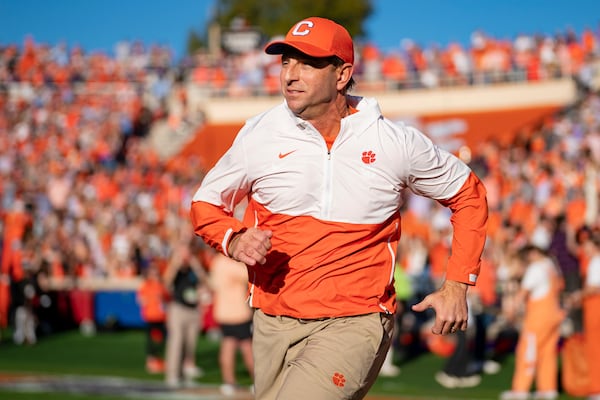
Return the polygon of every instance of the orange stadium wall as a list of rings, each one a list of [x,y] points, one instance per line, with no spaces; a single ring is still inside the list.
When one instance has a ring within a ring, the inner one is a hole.
[[[455,153],[463,145],[475,150],[480,142],[493,139],[503,144],[510,143],[516,135],[525,134],[533,127],[559,109],[574,102],[576,98],[576,86],[570,79],[549,82],[509,84],[467,88],[407,91],[391,93],[360,93],[368,97],[375,97],[379,100],[383,114],[395,121],[404,121],[420,129],[442,147]],[[172,161],[180,162],[189,157],[197,158],[201,166],[207,169],[213,166],[230,145],[246,119],[281,102],[281,97],[259,99],[255,98],[243,99],[211,99],[204,104],[200,104],[207,116],[207,123],[200,128]],[[230,112],[235,101],[235,112]]]
[[[197,159],[200,166],[205,170],[210,169],[226,151],[233,141],[237,133],[243,125],[243,121],[239,123],[219,124],[207,123],[199,129],[192,138],[171,161],[171,165],[180,165],[185,164],[185,160],[192,157]]]
[[[414,125],[418,127],[440,146],[455,153],[461,146],[466,146],[473,150],[477,149],[479,144],[486,141],[494,140],[502,144],[507,144],[514,140],[515,135],[526,134],[541,121],[558,110],[560,106],[540,106],[526,108],[466,113],[454,113],[434,115],[424,115],[417,118]]]

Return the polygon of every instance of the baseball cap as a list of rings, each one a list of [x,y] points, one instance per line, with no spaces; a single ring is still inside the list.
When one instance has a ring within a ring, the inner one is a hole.
[[[354,51],[352,38],[346,29],[342,26],[329,19],[318,17],[309,17],[295,24],[288,32],[284,39],[271,42],[264,49],[267,54],[282,54],[286,48],[292,47],[307,55],[320,58],[325,57],[336,56],[347,63],[354,64]]]

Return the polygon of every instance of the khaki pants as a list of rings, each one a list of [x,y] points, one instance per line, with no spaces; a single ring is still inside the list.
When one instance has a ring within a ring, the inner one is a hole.
[[[288,400],[303,400],[362,399],[375,381],[390,346],[393,332],[393,315],[375,313],[358,316],[335,318],[320,320],[300,320],[295,318],[266,315],[258,309],[254,315],[253,349],[255,364],[255,391],[257,400],[283,399]]]
[[[166,355],[166,375],[165,377],[168,382],[178,382],[181,378],[184,359],[195,362],[197,341],[200,329],[200,314],[198,308],[192,308],[173,302],[168,305],[167,318],[167,332]]]

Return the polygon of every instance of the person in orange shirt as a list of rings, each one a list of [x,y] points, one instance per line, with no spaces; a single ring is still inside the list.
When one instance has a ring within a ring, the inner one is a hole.
[[[164,352],[166,333],[166,305],[170,296],[168,291],[162,282],[158,266],[154,263],[150,263],[147,268],[145,278],[136,293],[136,299],[139,305],[142,318],[146,324],[146,370],[150,373],[160,373],[164,372]]]
[[[536,390],[534,399],[556,399],[558,395],[558,345],[560,334],[560,325],[566,314],[561,307],[560,300],[564,282],[559,268],[544,250],[532,245],[527,245],[522,251],[523,259],[527,264],[522,280],[517,302],[517,306],[524,305],[524,310],[512,310],[516,312],[523,311],[521,328],[515,354],[515,367],[513,375],[511,390],[501,393],[500,400],[524,400],[529,399],[529,393],[534,382]]]
[[[17,283],[22,280],[24,273],[20,261],[22,255],[23,239],[26,231],[32,227],[32,220],[31,215],[27,212],[25,202],[21,199],[16,199],[11,209],[5,212],[3,216],[3,224],[2,251],[0,255],[0,329],[8,327],[9,319],[9,314],[11,303],[11,292],[10,294],[11,283]]]
[[[381,72],[384,80],[391,83],[393,88],[401,88],[406,84],[407,74],[406,65],[400,54],[396,52],[391,52],[386,54],[382,61]]]

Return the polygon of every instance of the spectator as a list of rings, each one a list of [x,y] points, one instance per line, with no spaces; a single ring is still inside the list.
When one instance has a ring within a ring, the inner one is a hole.
[[[478,386],[482,380],[480,374],[475,371],[471,370],[473,362],[473,354],[470,348],[470,340],[467,332],[460,331],[455,334],[455,338],[456,342],[452,353],[447,359],[442,370],[435,373],[435,380],[444,387],[449,389],[458,388],[466,388]]]
[[[252,336],[252,310],[247,303],[248,279],[248,273],[245,265],[235,261],[219,253],[215,253],[210,264],[210,282],[213,293],[214,317],[220,328],[222,334],[219,355],[219,364],[223,383],[220,388],[222,394],[229,396],[235,395],[238,389],[235,373],[237,349],[241,352],[243,363],[252,379],[254,371],[254,365],[251,340]]]
[[[404,347],[405,343],[403,335],[407,334],[408,324],[405,318],[410,312],[408,308],[408,303],[413,295],[413,290],[409,278],[404,269],[404,266],[397,261],[394,270],[394,286],[396,293],[398,305],[395,318],[394,334],[392,344],[389,349],[379,374],[385,377],[394,377],[400,374],[401,370],[395,363],[395,358],[407,351]]]
[[[23,277],[13,284],[14,293],[13,297],[14,317],[14,326],[13,339],[16,344],[20,345],[24,344],[33,345],[37,343],[37,332],[38,322],[34,311],[36,304],[39,300],[36,264],[34,260],[35,253],[33,249],[29,247],[20,252],[19,260],[23,273]]]
[[[523,312],[521,329],[516,351],[515,367],[511,390],[501,393],[501,400],[524,400],[529,398],[529,392],[535,380],[535,399],[556,399],[558,395],[558,384],[557,380],[558,372],[558,351],[557,347],[560,333],[560,326],[565,314],[560,305],[560,296],[565,284],[560,271],[546,252],[534,246],[528,246],[522,250],[523,259],[527,263],[516,305],[520,307],[513,312]],[[525,309],[519,309],[522,304]]]
[[[548,250],[550,255],[554,257],[560,269],[565,283],[564,292],[567,297],[582,288],[581,268],[578,260],[576,256],[575,243],[575,235],[574,228],[567,224],[564,216],[560,215],[555,219],[554,228],[550,245]],[[581,331],[582,327],[582,319],[581,310],[574,309],[569,311],[569,318],[573,323],[575,331]]]
[[[136,298],[139,305],[142,318],[146,325],[146,370],[150,373],[164,373],[165,369],[164,360],[164,348],[167,331],[165,323],[166,319],[166,305],[169,300],[169,293],[162,281],[160,271],[156,263],[151,263],[147,268],[145,272],[145,279],[139,287],[136,294]]]
[[[585,282],[582,289],[572,294],[569,299],[569,303],[573,308],[582,307],[583,311],[583,333],[586,364],[587,364],[587,399],[592,400],[596,400],[600,399],[600,383],[598,379],[600,375],[600,346],[598,340],[598,335],[600,331],[600,240],[600,231],[595,231],[584,239],[582,246],[588,260],[585,277]]]
[[[196,350],[197,342],[200,331],[200,295],[201,285],[206,283],[204,270],[197,257],[191,253],[188,243],[179,243],[175,249],[164,275],[164,282],[170,293],[171,300],[167,309],[167,327],[166,362],[165,380],[169,387],[179,387],[182,383],[182,377],[189,381],[201,376],[203,372],[196,364]]]

